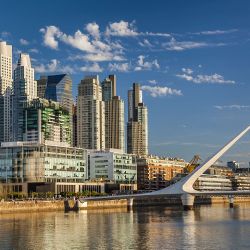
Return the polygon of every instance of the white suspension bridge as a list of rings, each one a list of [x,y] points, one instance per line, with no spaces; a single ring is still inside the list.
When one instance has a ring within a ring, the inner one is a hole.
[[[228,195],[231,204],[233,201],[233,195],[250,195],[250,191],[199,191],[194,189],[193,186],[196,180],[211,166],[226,152],[240,139],[250,130],[250,125],[236,136],[222,147],[222,148],[211,157],[202,164],[192,171],[191,173],[174,184],[170,186],[160,190],[148,193],[127,195],[104,196],[102,197],[90,197],[78,200],[80,206],[87,206],[87,202],[90,200],[105,200],[128,199],[128,206],[133,206],[133,199],[136,198],[156,197],[160,197],[170,195],[175,195],[181,197],[182,204],[185,209],[192,209],[193,207],[195,196],[201,196],[206,195],[210,196],[215,195]]]

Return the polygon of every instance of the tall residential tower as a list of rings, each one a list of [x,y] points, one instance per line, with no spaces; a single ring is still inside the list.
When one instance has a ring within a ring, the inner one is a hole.
[[[37,98],[37,84],[34,78],[34,70],[31,65],[31,61],[29,55],[21,53],[18,61],[16,69],[14,71],[14,86],[12,107],[13,117],[13,141],[23,141],[23,135],[24,129],[23,125],[24,115],[23,116],[24,111],[23,107],[26,102]]]
[[[109,77],[105,79],[102,83],[102,92],[103,100],[105,103],[105,148],[108,149],[112,148],[124,150],[124,143],[125,145],[124,136],[124,101],[120,99],[120,97],[116,95],[116,75],[109,75]]]
[[[98,75],[96,76],[86,76],[80,83],[78,87],[77,110],[77,142],[78,146],[87,149],[92,149],[101,150],[105,149],[105,110],[104,103],[102,100],[102,89],[99,83],[99,79]]]
[[[142,92],[138,83],[133,83],[133,90],[128,90],[128,112],[127,135],[127,152],[138,155],[148,155],[148,112],[147,108],[142,101]]]
[[[5,41],[0,41],[0,118],[1,116],[0,123],[0,142],[9,141],[11,140],[11,129],[12,125],[11,114],[11,103],[12,81],[12,47],[11,45],[7,45]]]

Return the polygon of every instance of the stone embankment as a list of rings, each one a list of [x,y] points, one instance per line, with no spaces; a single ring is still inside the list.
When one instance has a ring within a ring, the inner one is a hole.
[[[0,213],[10,213],[29,212],[52,211],[59,211],[82,210],[97,209],[120,208],[125,208],[128,206],[128,202],[125,198],[120,200],[108,200],[90,201],[83,203],[83,204],[77,201],[71,200],[42,200],[20,201],[0,201]],[[181,198],[172,196],[171,197],[159,198],[154,198],[139,200],[134,199],[133,204],[134,207],[147,206],[181,206]],[[195,205],[203,205],[216,204],[229,203],[228,197],[195,197]],[[250,196],[244,197],[239,196],[234,198],[234,203],[237,204],[237,203],[250,202]]]

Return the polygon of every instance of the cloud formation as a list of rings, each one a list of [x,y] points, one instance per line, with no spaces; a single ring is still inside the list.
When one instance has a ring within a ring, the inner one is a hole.
[[[86,29],[88,33],[96,39],[98,39],[96,40],[100,39],[100,34],[99,25],[97,23],[93,22],[94,23],[89,23],[86,25]]]
[[[129,63],[109,63],[108,68],[111,71],[116,72],[114,71],[123,72],[128,72],[130,68],[130,67]]]
[[[140,88],[143,90],[149,92],[149,94],[153,97],[160,97],[170,95],[174,95],[181,96],[183,95],[181,91],[181,90],[174,89],[164,86],[166,87],[156,86],[152,86],[144,85]]]
[[[62,66],[59,60],[55,59],[53,59],[47,64],[42,64],[35,66],[35,71],[38,73],[60,73],[60,72],[72,74],[76,71],[72,68],[73,67],[66,65],[68,66]]]
[[[148,80],[149,83],[153,84],[157,84],[156,80]]]
[[[44,45],[52,49],[58,50],[58,41],[55,39],[58,38],[62,35],[62,32],[55,26],[48,26],[45,28],[40,29],[40,33],[41,32],[44,34],[43,37],[44,40],[43,41]]]
[[[20,44],[25,46],[29,45],[29,42],[26,40],[22,38],[19,40]]]
[[[99,64],[95,62],[94,63],[90,65],[86,65],[80,68],[80,70],[84,72],[88,72],[99,73],[103,71],[103,67],[102,69]]]
[[[201,42],[187,41],[178,41],[174,38],[172,37],[170,41],[162,44],[165,49],[171,51],[181,51],[189,49],[201,48],[204,47],[209,46],[209,44],[205,42]]]
[[[245,110],[250,108],[250,105],[242,105],[235,104],[231,105],[227,105],[219,106],[221,105],[216,105],[213,107],[219,110],[240,110],[238,111],[243,110]]]
[[[210,30],[198,32],[192,33],[190,34],[201,35],[219,35],[233,33],[238,31],[238,29],[231,29],[227,30]]]
[[[185,74],[186,73],[182,74],[177,74],[176,76],[182,79],[195,83],[200,84],[204,83],[217,84],[235,84],[235,81],[233,80],[227,80],[221,75],[216,73],[211,75],[203,75],[199,74],[195,76],[189,74]]]
[[[122,37],[129,36],[137,36],[138,34],[138,33],[135,29],[133,21],[132,23],[130,23],[122,20],[119,22],[110,23],[106,29],[106,35],[109,36],[118,36]]]
[[[134,70],[137,71],[146,70],[150,70],[154,68],[159,69],[160,67],[160,66],[157,59],[154,60],[150,62],[149,61],[145,61],[146,56],[140,55],[138,57],[137,65]]]

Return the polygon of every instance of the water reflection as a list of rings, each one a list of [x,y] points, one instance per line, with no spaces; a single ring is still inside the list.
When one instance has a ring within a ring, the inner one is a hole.
[[[162,207],[141,208],[137,208],[129,212],[125,209],[106,210],[86,211],[65,213],[61,212],[35,213],[0,215],[0,249],[83,249],[184,249],[229,249],[250,248],[250,242],[249,238],[250,230],[250,208],[249,204],[242,204],[231,209],[226,205],[201,206],[192,211],[183,211],[177,207],[166,208]]]

